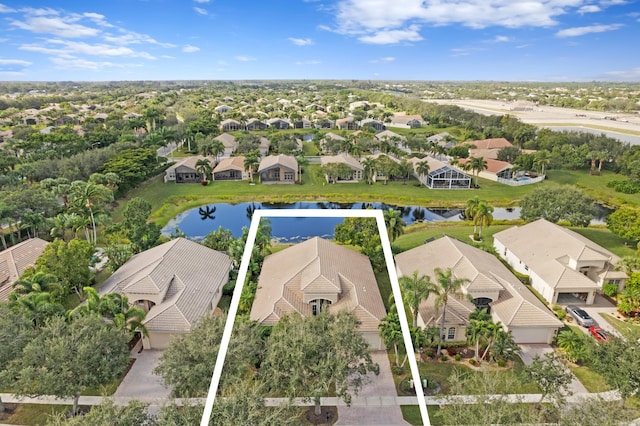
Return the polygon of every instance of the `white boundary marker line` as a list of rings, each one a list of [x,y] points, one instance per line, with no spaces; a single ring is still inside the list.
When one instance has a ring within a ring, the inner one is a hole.
[[[207,397],[201,422],[201,426],[208,426],[210,419],[232,331],[239,305],[241,293],[245,282],[250,259],[260,221],[264,217],[358,217],[366,217],[375,218],[378,226],[384,255],[399,318],[406,350],[409,354],[413,354],[414,350],[404,306],[402,299],[400,288],[382,210],[376,209],[363,210],[359,209],[261,209],[255,211],[253,215],[230,307],[212,377],[211,383]],[[424,426],[431,426],[422,386],[414,386]],[[414,355],[408,357],[414,383],[421,384],[417,362]]]

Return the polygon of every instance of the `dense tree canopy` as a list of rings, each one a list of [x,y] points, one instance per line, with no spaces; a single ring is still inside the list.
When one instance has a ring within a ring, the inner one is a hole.
[[[521,202],[521,218],[527,221],[531,221],[543,218],[551,222],[567,221],[574,226],[587,226],[593,217],[594,209],[593,200],[584,194],[584,192],[575,187],[567,185],[550,185],[543,187],[537,188],[523,198]]]

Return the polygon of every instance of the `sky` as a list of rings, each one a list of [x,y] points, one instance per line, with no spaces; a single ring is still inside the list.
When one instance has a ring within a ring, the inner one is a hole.
[[[640,0],[225,0],[66,0],[25,2],[5,0],[0,5],[0,81],[217,80],[280,79],[434,80],[540,81],[544,82],[583,81],[640,81]]]

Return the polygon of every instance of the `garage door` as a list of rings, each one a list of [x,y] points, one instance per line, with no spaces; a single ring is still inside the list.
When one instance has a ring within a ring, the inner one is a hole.
[[[513,336],[516,343],[540,343],[549,344],[553,337],[553,329],[536,327],[512,327],[510,330]]]

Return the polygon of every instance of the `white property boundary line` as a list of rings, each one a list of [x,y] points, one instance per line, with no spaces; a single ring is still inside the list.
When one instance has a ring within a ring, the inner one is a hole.
[[[274,210],[262,209],[254,212],[242,258],[230,307],[213,373],[211,382],[200,426],[208,426],[230,340],[231,335],[238,309],[242,290],[245,282],[250,259],[260,221],[264,217],[368,217],[376,219],[381,240],[384,255],[399,318],[405,346],[408,354],[413,354],[414,350],[395,266],[382,210],[376,209],[361,210],[333,209],[298,209]],[[422,387],[418,385],[414,387],[424,425],[431,426],[426,406],[425,398]],[[415,356],[408,357],[414,383],[421,384],[417,362]]]

